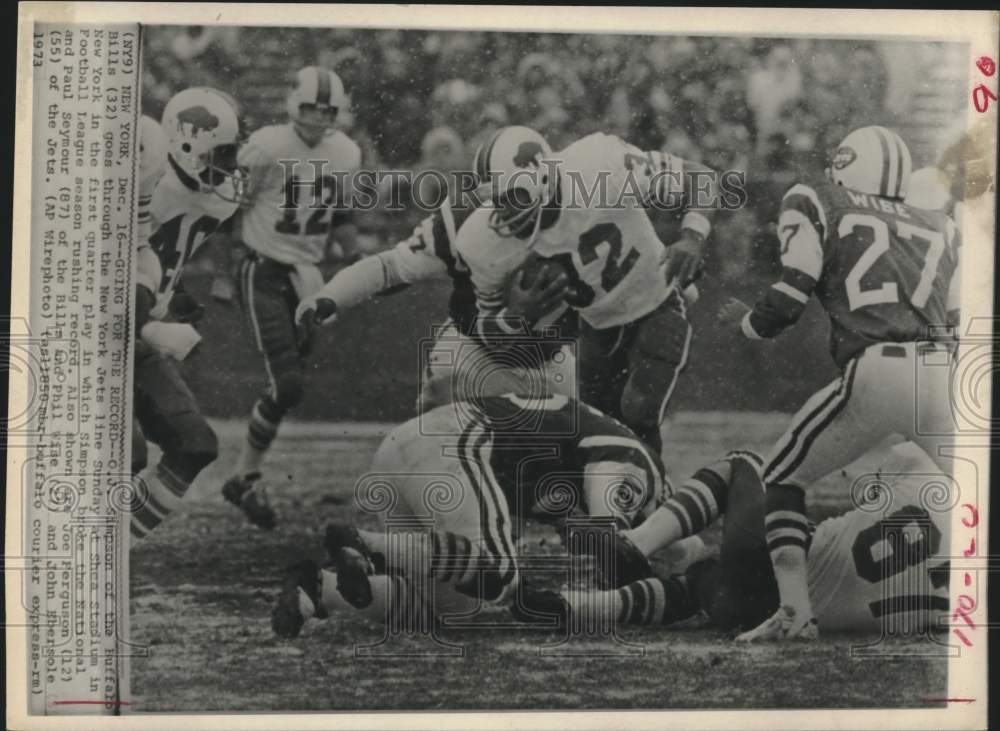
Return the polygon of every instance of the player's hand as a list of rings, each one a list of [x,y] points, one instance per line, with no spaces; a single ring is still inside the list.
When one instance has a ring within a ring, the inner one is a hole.
[[[703,253],[703,242],[700,236],[684,230],[680,239],[667,249],[665,277],[668,284],[672,283],[676,280],[683,289],[700,276]]]
[[[718,324],[723,327],[731,327],[740,328],[742,321],[746,315],[752,310],[747,304],[735,297],[730,297],[720,308],[717,317]]]
[[[334,300],[324,297],[311,297],[302,301],[299,305],[296,312],[296,333],[299,350],[304,353],[310,349],[313,339],[318,328],[335,320],[337,308]]]
[[[522,266],[514,275],[513,280],[508,292],[506,312],[510,318],[521,318],[532,324],[561,306],[568,291],[569,279],[565,272],[561,271],[553,277],[537,276],[529,283],[525,284],[525,270]]]
[[[173,293],[168,306],[168,311],[171,319],[178,323],[194,324],[200,321],[206,308],[198,302],[193,296],[184,291],[178,290]]]

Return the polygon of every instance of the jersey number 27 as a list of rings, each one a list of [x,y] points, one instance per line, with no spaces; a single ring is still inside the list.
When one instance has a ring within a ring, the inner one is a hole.
[[[865,306],[899,302],[898,282],[882,282],[880,286],[867,289],[862,288],[862,279],[882,256],[889,252],[891,240],[889,224],[883,219],[867,214],[851,213],[843,216],[838,227],[838,235],[842,240],[851,237],[861,240],[863,230],[871,241],[844,280],[851,312]],[[920,278],[909,299],[913,306],[922,310],[930,297],[940,261],[945,249],[945,238],[942,233],[897,220],[895,224],[897,239],[909,242],[916,240],[925,242],[928,246],[923,262]]]

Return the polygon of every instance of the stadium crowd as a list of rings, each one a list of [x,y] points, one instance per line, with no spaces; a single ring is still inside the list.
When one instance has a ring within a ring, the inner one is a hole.
[[[889,76],[876,46],[852,41],[622,36],[433,31],[162,27],[148,30],[143,90],[143,112],[157,116],[172,92],[195,83],[227,90],[239,100],[249,128],[282,121],[287,71],[311,62],[327,66],[341,75],[353,104],[338,121],[362,146],[366,167],[449,171],[468,167],[476,145],[496,127],[523,123],[543,133],[555,150],[594,130],[616,134],[644,149],[663,149],[721,170],[744,170],[751,205],[718,218],[709,266],[725,279],[747,276],[747,262],[769,274],[777,259],[769,228],[781,194],[802,171],[822,169],[821,161],[846,131],[862,124],[894,124],[885,104]],[[375,214],[363,226],[379,245],[386,245],[412,224],[412,216]],[[719,257],[719,246],[744,248]]]

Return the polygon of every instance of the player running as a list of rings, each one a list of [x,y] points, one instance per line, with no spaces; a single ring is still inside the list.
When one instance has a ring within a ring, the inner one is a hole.
[[[520,581],[516,542],[528,518],[556,524],[576,510],[586,515],[608,517],[623,529],[654,509],[667,491],[659,458],[624,425],[579,402],[561,395],[528,400],[511,394],[441,407],[399,426],[386,437],[375,456],[370,474],[359,483],[380,491],[393,505],[387,517],[394,521],[423,517],[434,521],[422,539],[403,552],[392,552],[393,533],[335,525],[327,529],[326,547],[335,561],[336,571],[321,570],[313,560],[291,566],[271,619],[277,635],[296,637],[306,619],[340,609],[359,610],[381,621],[389,611],[469,612],[482,602],[507,603]]]
[[[782,605],[771,619],[740,638],[747,641],[816,637],[816,618],[808,591],[807,550],[810,532],[805,507],[805,490],[831,471],[855,460],[886,436],[897,432],[922,447],[944,473],[951,473],[951,457],[946,453],[954,430],[949,399],[950,375],[951,343],[938,341],[950,337],[947,326],[957,321],[959,232],[945,213],[912,207],[904,203],[912,164],[904,141],[891,130],[873,126],[855,130],[842,141],[829,168],[829,181],[813,186],[797,184],[784,195],[778,225],[784,275],[751,310],[735,299],[724,306],[721,317],[739,323],[744,336],[753,339],[773,337],[798,320],[812,294],[820,300],[831,320],[831,351],[843,375],[809,399],[768,457],[763,475],[766,488],[767,538]]]
[[[333,126],[339,111],[349,105],[342,81],[334,72],[313,65],[299,71],[287,101],[289,122],[256,130],[241,150],[239,162],[248,172],[251,187],[241,217],[242,241],[250,251],[240,265],[240,301],[264,362],[269,385],[252,409],[245,441],[233,475],[223,484],[222,492],[227,501],[239,506],[251,522],[268,530],[277,520],[261,480],[261,468],[285,414],[303,398],[304,360],[310,344],[297,336],[294,313],[300,301],[316,293],[324,284],[317,265],[323,260],[333,236],[347,249],[353,250],[356,230],[342,206],[350,194],[334,175],[343,181],[360,166],[361,153],[358,145]]]
[[[752,628],[772,615],[779,606],[778,588],[768,551],[765,524],[765,494],[760,476],[761,458],[750,452],[736,452],[698,471],[640,527],[622,534],[622,550],[629,547],[633,556],[631,583],[604,593],[589,591],[528,591],[524,603],[535,615],[522,618],[538,622],[540,614],[578,615],[626,624],[671,625],[704,610],[717,628],[728,631]],[[877,632],[927,632],[948,612],[950,514],[915,479],[903,478],[866,503],[837,518],[828,519],[809,532],[808,593],[824,631]],[[658,577],[644,560],[683,537],[697,534],[724,514],[720,558],[695,563],[682,575]]]
[[[400,291],[411,284],[448,277],[453,284],[448,306],[449,320],[436,328],[433,345],[427,349],[416,410],[421,414],[443,404],[510,392],[541,394],[546,391],[575,396],[575,361],[563,344],[576,333],[570,317],[563,317],[553,324],[553,336],[537,338],[532,344],[538,357],[517,361],[487,347],[477,335],[476,320],[479,313],[469,272],[456,253],[456,239],[476,207],[448,200],[416,227],[411,236],[393,247],[340,270],[320,291],[300,302],[295,316],[300,336],[310,340],[318,327],[334,322],[339,314],[374,296]],[[550,282],[541,278],[527,287],[512,284],[508,299],[528,309],[551,310],[556,296],[561,297],[566,285],[564,281]]]
[[[493,207],[475,212],[458,237],[458,252],[470,269],[480,311],[479,334],[487,343],[538,327],[538,313],[513,312],[504,297],[511,274],[532,253],[562,263],[570,280],[570,293],[564,301],[579,312],[580,399],[620,419],[659,452],[661,448],[660,426],[679,374],[686,364],[691,335],[682,289],[697,277],[717,187],[711,169],[658,151],[644,152],[618,138],[600,133],[586,136],[555,155],[541,135],[525,126],[502,128],[476,152],[475,168],[480,180],[491,185]],[[657,237],[647,212],[647,206],[670,208],[684,202],[681,238],[668,249]]]
[[[217,440],[180,373],[178,365],[200,339],[191,324],[200,311],[192,299],[176,290],[183,268],[197,250],[238,208],[244,181],[237,165],[237,151],[242,137],[236,104],[229,96],[210,88],[191,88],[178,93],[167,102],[160,125],[145,117],[141,121],[137,258],[136,333],[134,371],[135,417],[141,428],[137,441],[147,438],[160,446],[164,454],[155,466],[144,466],[134,478],[131,534],[133,543],[143,538],[173,511],[196,476],[217,457]],[[143,443],[134,450],[143,454]]]

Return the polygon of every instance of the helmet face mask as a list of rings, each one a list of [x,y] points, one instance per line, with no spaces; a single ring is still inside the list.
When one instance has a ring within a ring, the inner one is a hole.
[[[527,127],[515,126],[499,129],[476,153],[475,170],[481,184],[490,184],[493,209],[488,226],[500,236],[525,239],[529,247],[533,245],[540,229],[544,209],[551,199],[555,181],[550,159],[552,155],[549,145],[539,133]]]
[[[310,145],[318,143],[323,137],[331,133],[340,109],[347,106],[347,99],[342,81],[336,73],[320,67],[310,66],[302,69],[297,73],[294,87],[287,98],[287,110],[289,118],[302,138]]]
[[[541,212],[543,201],[541,197],[536,197],[532,200],[529,191],[522,187],[513,187],[507,191],[500,193],[493,198],[493,209],[489,221],[489,227],[501,236],[523,238],[537,230],[537,225],[541,219]]]
[[[237,157],[239,146],[235,144],[218,146],[209,152],[205,167],[198,176],[199,181],[206,192],[210,191],[224,200],[235,203],[241,203],[245,195],[247,187],[247,177],[244,171],[238,166]],[[233,195],[228,194],[225,185],[228,180]]]

